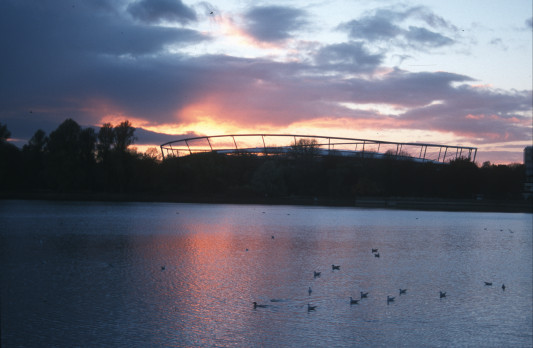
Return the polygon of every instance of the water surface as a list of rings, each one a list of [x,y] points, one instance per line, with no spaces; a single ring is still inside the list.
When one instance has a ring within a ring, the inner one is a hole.
[[[395,210],[246,205],[16,201],[0,201],[1,303],[2,346],[174,346],[178,347],[235,346],[315,347],[334,346],[498,346],[531,347],[533,343],[532,302],[532,214],[399,211]],[[358,298],[361,290],[370,294],[357,305],[349,305],[349,297]],[[374,257],[371,248],[379,248],[380,258]],[[253,301],[268,307],[253,309]],[[394,302],[386,303],[387,295],[396,297]],[[313,311],[306,310],[308,303],[318,307]],[[438,291],[446,291],[446,298],[440,298]],[[313,271],[321,271],[321,277],[313,277]],[[340,265],[340,270],[332,270],[331,264]],[[409,289],[399,296],[399,287]]]

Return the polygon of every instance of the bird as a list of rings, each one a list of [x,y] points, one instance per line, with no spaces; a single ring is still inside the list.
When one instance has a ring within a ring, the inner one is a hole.
[[[505,284],[502,284],[502,289],[504,292],[506,288]]]
[[[378,248],[372,248],[371,251],[372,249],[372,253],[377,253],[378,252]]]
[[[364,293],[366,292],[360,291],[360,295],[361,299],[363,298],[367,298],[368,294],[368,292]]]
[[[308,311],[314,311],[316,308],[316,306],[313,306],[308,303]]]
[[[351,306],[353,304],[358,304],[359,300],[354,300],[351,296],[350,298],[350,302]]]
[[[387,296],[387,303],[392,302],[395,300],[395,297],[389,296]]]
[[[309,297],[311,295],[312,291],[311,286],[310,288],[309,286],[308,291]]]
[[[485,282],[483,283],[487,286],[492,286],[492,282]]]
[[[165,266],[161,266],[161,271],[163,271],[167,268]]]
[[[440,291],[440,295],[439,293],[440,298],[446,297],[446,292],[444,292]]]
[[[314,278],[319,277],[320,277],[321,273],[321,272],[314,271]]]
[[[259,308],[266,308],[267,306],[268,305],[257,304],[257,302],[253,302],[253,305],[254,309]]]
[[[273,236],[272,234],[271,239],[275,239],[274,234]]]
[[[401,295],[406,293],[407,289],[401,289],[400,287],[399,292],[400,296]]]
[[[340,265],[332,265],[332,270],[340,270]]]
[[[379,253],[375,253],[374,256],[378,258],[380,257],[380,254]]]

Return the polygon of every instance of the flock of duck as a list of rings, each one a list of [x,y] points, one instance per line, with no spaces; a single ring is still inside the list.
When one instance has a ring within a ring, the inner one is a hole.
[[[355,299],[352,297],[350,297],[349,302],[350,305],[354,305],[358,304],[362,299],[367,298],[369,293],[367,292],[360,291],[360,299]],[[260,304],[253,302],[253,309],[264,308],[268,307],[268,305]],[[381,257],[377,248],[372,248],[371,251],[374,256],[378,258]],[[307,311],[313,311],[318,307],[315,305],[311,305],[311,303],[307,303]],[[387,295],[387,304],[395,301],[395,296]],[[332,271],[340,270],[340,265],[331,264]],[[399,288],[399,296],[403,295],[407,293],[407,289]],[[313,271],[313,277],[316,278],[321,276],[321,272],[317,271]],[[439,298],[445,298],[447,293],[439,290]],[[488,282],[484,281],[485,286],[491,286],[494,284],[492,282]],[[310,286],[308,289],[308,294],[310,297],[312,293],[312,289]],[[501,287],[504,292],[507,287],[503,283]],[[274,299],[270,301],[275,301]],[[274,236],[271,237],[274,239]]]

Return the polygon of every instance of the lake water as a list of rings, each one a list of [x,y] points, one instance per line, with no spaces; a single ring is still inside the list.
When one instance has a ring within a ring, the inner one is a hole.
[[[1,299],[1,347],[116,347],[305,347],[400,346],[448,347],[452,346],[529,347],[533,346],[532,295],[532,214],[432,212],[342,208],[244,205],[14,201],[0,201]],[[350,306],[349,297],[358,298],[361,290],[370,294],[358,303]],[[387,295],[395,296],[395,302],[387,302]],[[370,251],[378,247],[379,259]],[[399,295],[399,287],[408,289],[405,294]],[[267,307],[253,308],[254,301]],[[340,265],[340,270],[332,270],[332,264]],[[439,291],[446,291],[446,297],[440,298]],[[320,277],[314,277],[313,271],[321,271]],[[308,304],[317,307],[308,312]]]

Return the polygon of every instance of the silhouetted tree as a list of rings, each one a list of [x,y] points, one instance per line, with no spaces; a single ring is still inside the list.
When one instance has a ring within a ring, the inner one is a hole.
[[[3,124],[0,121],[0,142],[6,142],[9,137],[11,136],[11,132],[8,130],[7,125]]]
[[[24,177],[26,182],[26,186],[30,188],[45,188],[46,179],[45,181],[46,172],[45,150],[48,139],[45,132],[39,128],[26,145],[24,145],[22,149],[24,165]]]
[[[115,133],[113,127],[111,123],[104,123],[100,129],[97,136],[98,140],[97,149],[97,156],[100,161],[105,161],[107,158],[111,149],[111,148],[115,141]]]
[[[83,131],[77,123],[71,119],[67,119],[54,131],[50,135],[46,147],[48,158],[48,179],[53,187],[62,190],[66,190],[88,188],[90,184],[89,180],[91,176],[89,171],[94,163],[94,152],[96,137],[92,129]]]
[[[301,157],[308,158],[313,157],[317,155],[319,151],[319,145],[317,140],[313,139],[301,138],[294,143],[291,147],[291,153],[294,157],[299,158],[303,158]]]
[[[128,146],[133,144],[136,139],[134,135],[135,129],[128,120],[127,120],[114,127],[114,147],[117,152],[125,152]]]

